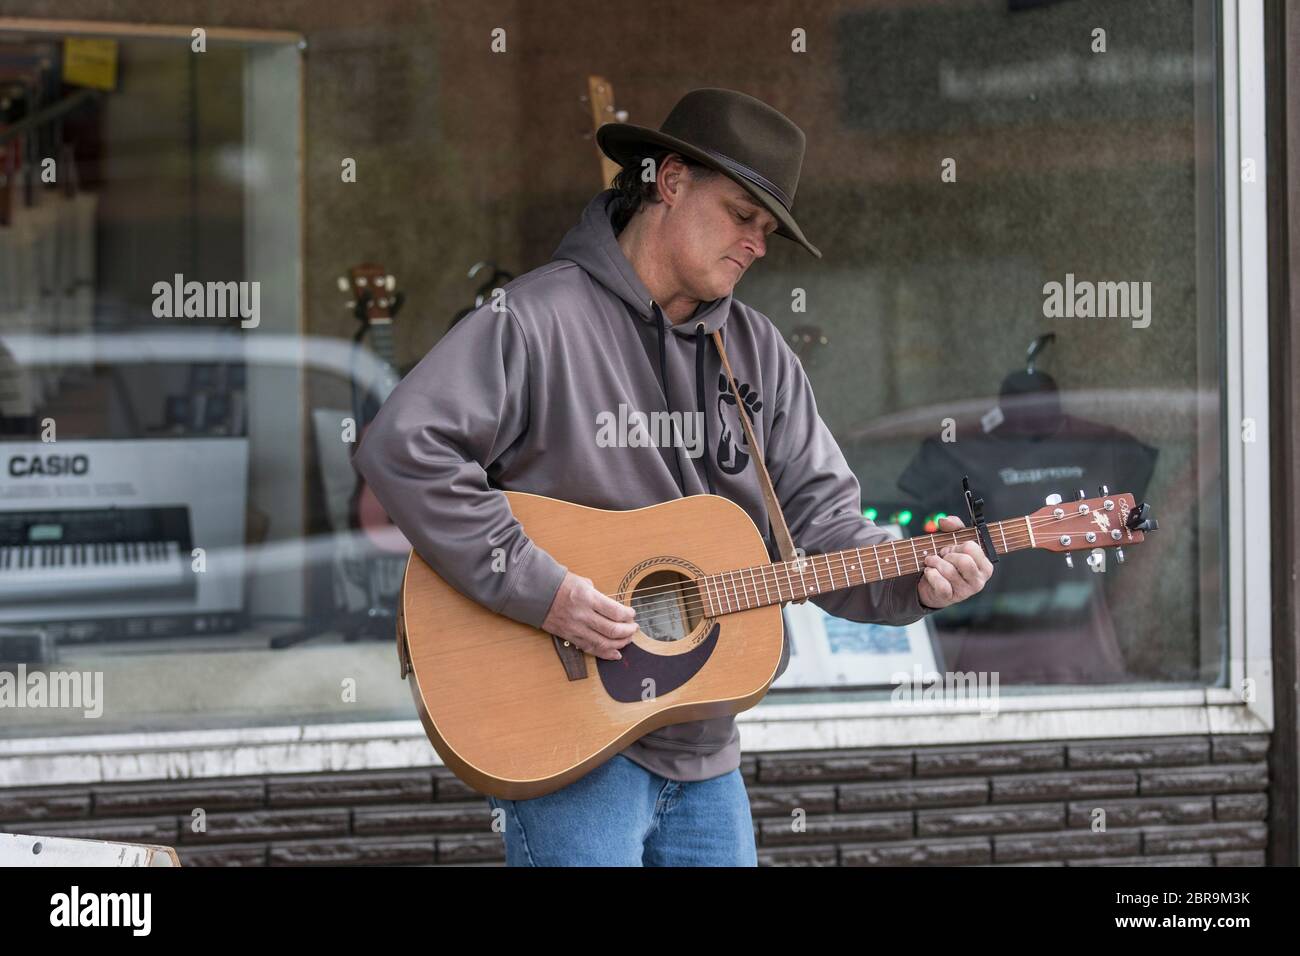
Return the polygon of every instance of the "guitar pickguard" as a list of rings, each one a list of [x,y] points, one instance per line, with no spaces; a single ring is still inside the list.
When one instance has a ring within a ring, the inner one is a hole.
[[[614,661],[597,658],[597,667],[602,685],[611,698],[620,702],[637,702],[642,701],[646,686],[643,682],[648,678],[653,681],[652,688],[655,696],[666,694],[688,682],[707,662],[717,645],[720,629],[719,622],[712,622],[701,642],[687,653],[671,655],[651,654],[633,642],[621,648],[622,660]]]

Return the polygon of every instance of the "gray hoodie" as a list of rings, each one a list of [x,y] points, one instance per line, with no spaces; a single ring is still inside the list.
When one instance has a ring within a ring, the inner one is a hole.
[[[636,509],[687,495],[714,493],[741,505],[764,534],[772,560],[778,560],[757,473],[710,332],[721,329],[732,369],[796,546],[811,554],[881,543],[890,536],[861,515],[859,484],[821,418],[803,367],[768,318],[729,295],[701,305],[690,319],[675,326],[665,318],[615,240],[607,190],[595,196],[548,263],[507,283],[501,312],[486,304],[457,323],[396,387],[365,434],[353,462],[414,548],[450,585],[495,612],[540,628],[567,569],[525,535],[500,490],[518,490],[611,510]],[[739,734],[733,716],[668,725],[640,738],[623,751],[630,760],[669,779],[694,782],[729,772],[740,764]],[[903,625],[926,614],[916,594],[918,573],[809,598],[824,610],[845,619]],[[621,447],[597,440],[601,425],[619,415],[620,405],[635,413],[703,411],[703,448],[686,430],[672,446]],[[506,573],[494,572],[493,551],[504,548]],[[787,638],[777,676],[789,663]],[[592,569],[572,568],[588,578]]]

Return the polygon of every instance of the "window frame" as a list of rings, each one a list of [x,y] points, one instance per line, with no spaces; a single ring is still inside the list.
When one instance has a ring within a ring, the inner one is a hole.
[[[1271,524],[1247,513],[1248,502],[1271,502],[1269,464],[1268,291],[1264,13],[1260,4],[1223,0],[1216,10],[1219,30],[1222,192],[1215,205],[1223,226],[1224,405],[1220,431],[1225,453],[1227,572],[1228,686],[1002,694],[994,717],[982,715],[978,702],[902,704],[887,700],[787,703],[769,699],[736,717],[746,752],[1187,735],[1256,734],[1273,730]],[[441,764],[418,719],[359,723],[307,723],[280,726],[0,739],[0,787],[305,772],[373,770]],[[1240,428],[1245,418],[1254,419],[1254,441],[1243,441]],[[1254,159],[1254,181],[1242,182],[1242,160]],[[1253,685],[1253,698],[1243,699],[1242,687]]]

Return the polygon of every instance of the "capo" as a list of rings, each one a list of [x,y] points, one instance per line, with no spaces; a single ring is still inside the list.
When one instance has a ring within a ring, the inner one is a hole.
[[[981,546],[992,563],[996,564],[999,560],[991,539],[983,512],[984,499],[980,498],[975,498],[971,490],[968,476],[963,476],[962,480],[965,499],[970,513],[972,525],[976,530]]]
[[[1131,531],[1140,531],[1145,532],[1158,530],[1158,523],[1151,513],[1148,503],[1144,502],[1129,512],[1125,526]]]

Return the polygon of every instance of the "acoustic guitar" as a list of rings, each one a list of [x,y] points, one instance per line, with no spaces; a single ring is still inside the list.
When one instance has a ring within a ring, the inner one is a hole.
[[[447,584],[417,553],[410,554],[399,603],[397,641],[401,675],[408,680],[421,721],[445,765],[473,789],[501,798],[524,799],[545,795],[582,777],[644,735],[668,724],[734,715],[759,703],[774,679],[783,647],[783,603],[919,572],[926,556],[945,546],[978,540],[988,557],[1034,548],[1057,552],[1092,551],[1091,564],[1102,549],[1138,544],[1157,526],[1146,503],[1135,507],[1132,494],[1108,495],[1061,504],[1059,495],[1030,515],[989,524],[964,478],[972,525],[959,530],[771,563],[762,537],[748,514],[731,500],[712,495],[691,496],[631,511],[608,511],[525,493],[504,491],[514,514],[530,538],[573,573],[590,578],[597,590],[634,609],[639,630],[616,662],[597,658],[558,638],[492,612]]]

